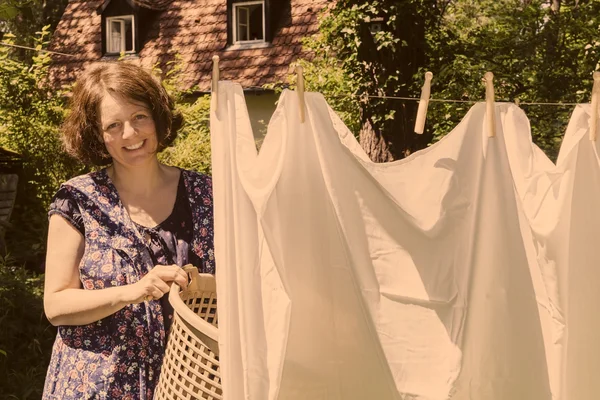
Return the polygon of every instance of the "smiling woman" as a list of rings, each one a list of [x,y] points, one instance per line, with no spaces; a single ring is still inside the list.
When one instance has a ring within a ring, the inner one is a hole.
[[[63,139],[67,151],[84,163],[105,167],[99,171],[76,177],[61,185],[49,209],[50,221],[48,238],[44,300],[45,311],[51,323],[59,327],[45,384],[44,399],[107,398],[152,399],[162,360],[166,338],[172,317],[172,308],[163,296],[174,282],[183,287],[187,287],[187,276],[181,267],[191,263],[203,272],[214,273],[212,198],[211,179],[205,175],[161,164],[156,154],[172,143],[183,122],[166,90],[142,68],[127,63],[102,63],[91,67],[77,82],[71,101],[71,113],[64,124]]]
[[[127,122],[130,128],[135,124],[139,127],[140,121],[133,121],[132,119],[151,117],[156,135],[157,146],[153,151],[160,152],[174,141],[183,122],[182,116],[174,110],[174,103],[165,90],[150,74],[141,68],[131,64],[119,63],[101,63],[91,66],[78,81],[71,100],[71,113],[64,126],[64,142],[67,151],[76,158],[87,164],[102,166],[114,162],[105,143],[106,134],[117,134],[123,131]],[[119,108],[125,105],[131,106],[126,110],[135,114],[128,114]]]
[[[121,96],[114,96],[107,93],[100,104],[101,126],[104,144],[113,161],[117,160],[122,164],[135,165],[144,161],[156,153],[158,146],[156,128],[151,111],[145,104],[129,101]]]

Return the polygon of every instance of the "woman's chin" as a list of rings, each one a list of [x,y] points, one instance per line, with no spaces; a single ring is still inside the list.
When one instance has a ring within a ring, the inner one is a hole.
[[[119,164],[129,167],[138,167],[148,165],[157,161],[156,153],[146,152],[143,153],[129,154],[125,154],[119,157],[113,157],[113,161],[115,161]]]
[[[120,148],[118,154],[112,154],[113,161],[126,166],[141,166],[156,161],[157,158],[156,151],[152,151],[152,149],[148,148],[148,144],[146,140],[143,146],[137,149],[132,149]]]

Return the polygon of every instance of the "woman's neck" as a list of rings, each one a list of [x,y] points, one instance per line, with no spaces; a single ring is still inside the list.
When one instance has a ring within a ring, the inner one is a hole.
[[[125,193],[138,197],[152,197],[164,184],[166,180],[166,174],[165,167],[160,164],[158,160],[154,159],[146,164],[134,167],[126,166],[116,163],[107,168],[107,172],[113,183],[120,193]]]

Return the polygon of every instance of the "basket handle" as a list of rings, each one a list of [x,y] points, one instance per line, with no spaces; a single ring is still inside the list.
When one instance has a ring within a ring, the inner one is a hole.
[[[181,287],[174,281],[170,288],[169,297],[169,302],[177,313],[181,315],[182,318],[189,322],[198,330],[216,343],[218,343],[218,331],[216,327],[200,318],[197,318],[197,315],[184,304],[179,294]],[[188,285],[188,290],[203,290],[200,286],[200,276],[196,267],[195,267],[190,264],[183,267],[184,271],[191,275],[191,281]],[[213,352],[218,353],[218,348],[217,350]]]
[[[199,273],[197,267],[196,267],[191,264],[186,265],[181,268],[188,274],[188,290],[202,290],[199,286]]]

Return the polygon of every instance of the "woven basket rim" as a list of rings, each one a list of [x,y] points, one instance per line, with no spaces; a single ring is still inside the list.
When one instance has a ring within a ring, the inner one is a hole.
[[[196,329],[204,334],[216,342],[218,342],[218,330],[216,327],[204,320],[187,307],[180,296],[181,288],[177,283],[173,282],[169,294],[169,301],[174,309],[184,321],[191,325]]]

